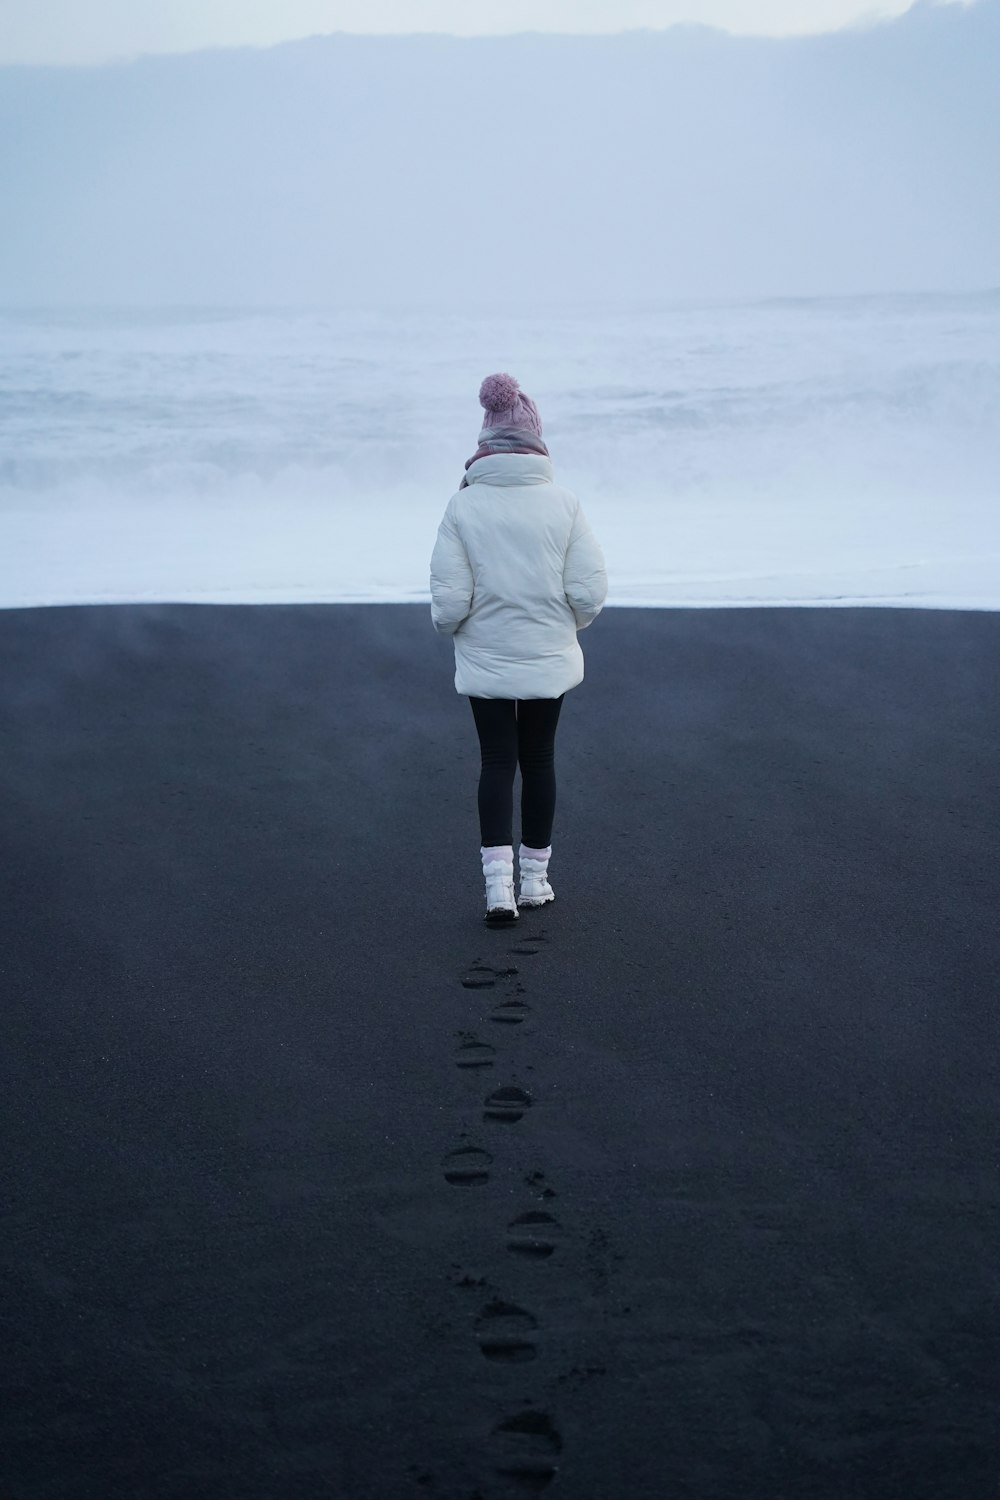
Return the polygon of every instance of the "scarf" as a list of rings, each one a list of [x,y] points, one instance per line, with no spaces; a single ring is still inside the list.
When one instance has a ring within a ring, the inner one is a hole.
[[[549,451],[544,441],[529,429],[521,427],[486,427],[479,434],[477,450],[465,465],[466,471],[477,459],[494,454],[511,453],[529,454],[534,453],[550,456]],[[467,475],[463,475],[460,488],[468,487]]]

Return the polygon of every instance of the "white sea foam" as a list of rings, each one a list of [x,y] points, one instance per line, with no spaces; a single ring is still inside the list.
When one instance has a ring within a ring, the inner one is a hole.
[[[654,605],[838,604],[842,603],[1000,608],[1000,296],[877,298],[585,311],[506,317],[414,312],[406,316],[297,310],[36,311],[0,314],[0,400],[6,439],[0,457],[0,605],[153,600],[230,601],[424,600],[435,529],[479,430],[476,391],[485,372],[509,368],[539,402],[558,477],[579,494],[608,555],[612,603]]]

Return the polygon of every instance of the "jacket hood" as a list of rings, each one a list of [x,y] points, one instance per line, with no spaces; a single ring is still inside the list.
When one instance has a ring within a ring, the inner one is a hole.
[[[486,456],[473,462],[466,472],[466,481],[469,486],[479,483],[495,486],[553,483],[553,464],[550,458],[541,454],[524,454],[502,453]]]

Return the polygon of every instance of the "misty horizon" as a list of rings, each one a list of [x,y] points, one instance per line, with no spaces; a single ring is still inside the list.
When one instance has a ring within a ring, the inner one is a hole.
[[[223,18],[206,7],[194,14],[178,9],[152,19],[136,12],[105,11],[108,0],[90,8],[83,26],[72,0],[40,0],[31,11],[10,16],[0,44],[0,66],[92,66],[130,62],[144,56],[176,56],[222,49],[271,47],[282,43],[342,35],[377,37],[436,36],[481,37],[532,35],[580,35],[604,37],[630,32],[659,33],[679,27],[700,28],[734,36],[783,37],[827,35],[849,29],[867,29],[915,8],[950,4],[971,5],[980,0],[879,0],[875,10],[863,0],[812,0],[807,17],[796,0],[613,0],[592,0],[584,7],[567,0],[510,0],[502,13],[493,12],[484,25],[458,0],[425,0],[416,16],[407,0],[364,0],[362,25],[352,24],[355,0],[287,0],[278,19],[247,6]]]
[[[82,68],[0,67],[0,185],[9,218],[0,246],[0,304],[122,306],[487,306],[662,305],[811,297],[988,292],[1000,283],[1000,102],[992,82],[1000,46],[1000,0],[982,0],[972,8],[922,6],[881,25],[804,38],[740,38],[701,25],[591,37],[533,33],[502,37],[333,35],[257,48],[216,49]]]

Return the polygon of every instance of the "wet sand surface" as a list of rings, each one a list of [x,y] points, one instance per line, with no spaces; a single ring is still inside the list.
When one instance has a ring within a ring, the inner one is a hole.
[[[997,1496],[1000,1345],[997,832],[1000,821],[1000,614],[883,609],[608,610],[583,637],[588,680],[566,697],[557,742],[560,785],[551,874],[557,902],[505,931],[483,927],[475,802],[478,753],[470,710],[453,691],[450,646],[433,635],[426,606],[89,607],[1,613],[3,1026],[0,1120],[6,1165],[0,1245],[5,1307],[0,1475],[4,1500],[245,1500],[321,1496],[503,1500],[542,1492],[585,1500],[949,1500]]]

